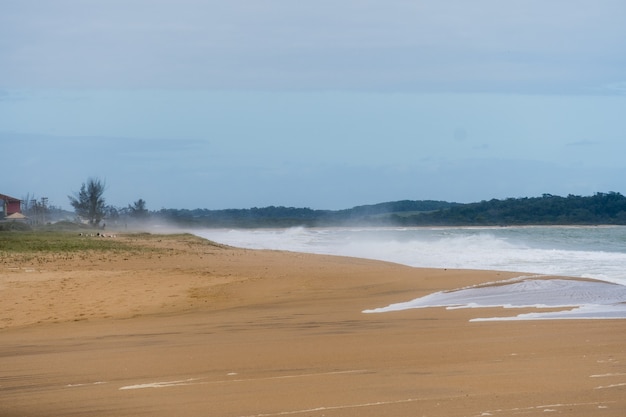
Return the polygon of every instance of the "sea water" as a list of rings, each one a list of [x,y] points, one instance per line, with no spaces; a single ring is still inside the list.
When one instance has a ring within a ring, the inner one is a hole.
[[[416,267],[492,270],[520,272],[520,277],[509,282],[460,289],[438,293],[415,300],[401,300],[392,306],[374,307],[366,312],[384,312],[410,308],[443,307],[453,308],[476,307],[564,307],[563,312],[549,313],[541,312],[511,317],[490,319],[626,318],[626,226],[564,227],[557,226],[541,227],[530,227],[345,228],[306,228],[238,230],[199,230],[194,232],[199,236],[221,243],[244,248],[281,250],[357,257],[389,261]],[[547,275],[593,279],[593,281],[546,279]]]

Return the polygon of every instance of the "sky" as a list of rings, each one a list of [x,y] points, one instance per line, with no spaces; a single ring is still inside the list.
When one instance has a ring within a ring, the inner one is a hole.
[[[0,193],[18,197],[48,197],[49,204],[70,209],[68,197],[91,177],[106,182],[105,198],[110,205],[123,208],[142,198],[150,211],[163,208],[214,209],[279,206],[339,209],[394,200],[438,200],[469,202],[500,198],[616,192],[626,193],[626,38],[626,3],[622,0],[384,0],[228,0],[0,0]]]

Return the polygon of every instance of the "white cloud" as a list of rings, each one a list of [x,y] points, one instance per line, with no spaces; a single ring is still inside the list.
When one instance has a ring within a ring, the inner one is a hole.
[[[53,2],[23,0],[5,5],[0,20],[0,79],[4,87],[132,87],[263,89],[376,89],[444,91],[586,92],[601,85],[618,82],[624,68],[623,57],[626,46],[626,4],[617,0],[586,1],[507,1],[483,0],[472,2],[453,0],[433,2],[354,0],[299,2],[285,0],[255,1],[251,0],[215,1],[120,0],[98,1],[60,0]]]

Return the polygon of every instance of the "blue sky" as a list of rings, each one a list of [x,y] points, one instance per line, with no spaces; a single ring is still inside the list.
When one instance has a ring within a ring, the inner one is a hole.
[[[4,3],[0,21],[0,151],[4,176],[0,175],[0,192],[21,198],[28,193],[48,197],[51,204],[69,208],[67,197],[91,176],[107,181],[107,203],[123,207],[142,197],[150,208],[242,208],[275,205],[335,209],[402,199],[436,199],[464,202],[495,198],[616,191],[624,193],[626,138],[626,5],[622,0],[476,1],[337,0],[333,1],[87,0],[24,0]]]

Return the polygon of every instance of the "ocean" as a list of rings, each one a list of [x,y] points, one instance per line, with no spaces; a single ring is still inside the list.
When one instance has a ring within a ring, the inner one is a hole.
[[[203,229],[193,232],[198,236],[232,246],[255,249],[271,249],[356,257],[388,261],[416,267],[510,271],[520,272],[519,278],[496,285],[485,285],[437,293],[414,300],[400,300],[392,306],[375,306],[366,313],[378,313],[413,308],[443,307],[452,308],[474,308],[499,306],[508,308],[545,307],[564,307],[562,312],[540,312],[503,317],[479,318],[474,320],[604,319],[626,317],[626,226],[610,226],[568,227],[562,226],[521,227],[337,228],[242,229],[226,230]],[[596,281],[546,279],[546,275],[592,279]]]

